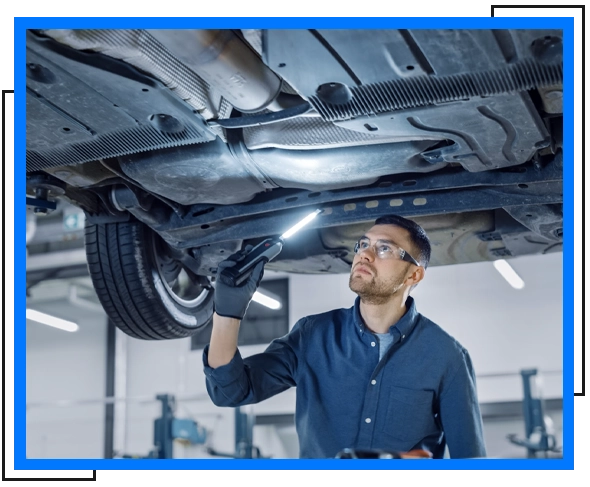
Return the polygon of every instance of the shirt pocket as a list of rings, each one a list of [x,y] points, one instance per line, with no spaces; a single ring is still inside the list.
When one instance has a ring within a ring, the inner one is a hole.
[[[439,430],[434,417],[433,407],[434,395],[433,391],[417,390],[393,386],[392,385],[386,410],[384,433],[394,438],[416,445],[424,438],[430,435],[437,433]]]

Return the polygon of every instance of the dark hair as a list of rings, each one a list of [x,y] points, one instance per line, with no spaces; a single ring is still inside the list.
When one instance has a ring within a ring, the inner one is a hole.
[[[392,225],[400,227],[408,231],[413,244],[419,252],[419,255],[412,256],[425,268],[427,268],[431,254],[431,246],[430,241],[426,233],[422,227],[413,221],[407,219],[397,215],[389,215],[378,218],[375,222],[374,225]]]

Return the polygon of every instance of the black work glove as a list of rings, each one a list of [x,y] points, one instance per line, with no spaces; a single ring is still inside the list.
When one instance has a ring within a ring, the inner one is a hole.
[[[223,283],[220,278],[220,274],[225,268],[234,266],[238,262],[244,259],[246,254],[254,247],[249,244],[246,248],[232,255],[225,260],[219,263],[217,272],[214,299],[214,304],[215,312],[220,316],[229,317],[242,320],[245,314],[251,300],[259,285],[264,273],[264,262],[259,263],[254,267],[250,276],[241,284],[235,287],[229,286]]]

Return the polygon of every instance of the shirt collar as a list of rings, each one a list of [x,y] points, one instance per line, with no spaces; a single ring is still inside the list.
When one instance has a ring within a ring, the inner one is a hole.
[[[397,331],[401,335],[402,339],[409,335],[418,321],[419,313],[417,312],[414,299],[409,295],[406,301],[406,312],[398,321],[398,322],[390,327],[389,332],[394,333]],[[357,297],[353,307],[353,318],[356,329],[362,335],[366,332],[372,333],[366,326],[363,321],[360,312],[360,297]]]

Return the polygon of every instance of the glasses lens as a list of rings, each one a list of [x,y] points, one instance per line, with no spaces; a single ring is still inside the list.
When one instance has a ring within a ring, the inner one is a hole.
[[[354,250],[357,254],[369,248],[370,248],[370,243],[366,240],[360,240],[356,242]]]
[[[378,258],[383,259],[396,258],[400,258],[400,249],[393,245],[381,243],[378,243],[374,245],[371,245],[370,241],[366,239],[361,239],[355,244],[354,251],[356,254],[360,254],[362,251],[370,249]]]
[[[400,256],[400,249],[393,245],[387,244],[382,245],[377,245],[377,253],[378,257],[382,259],[399,258]]]

